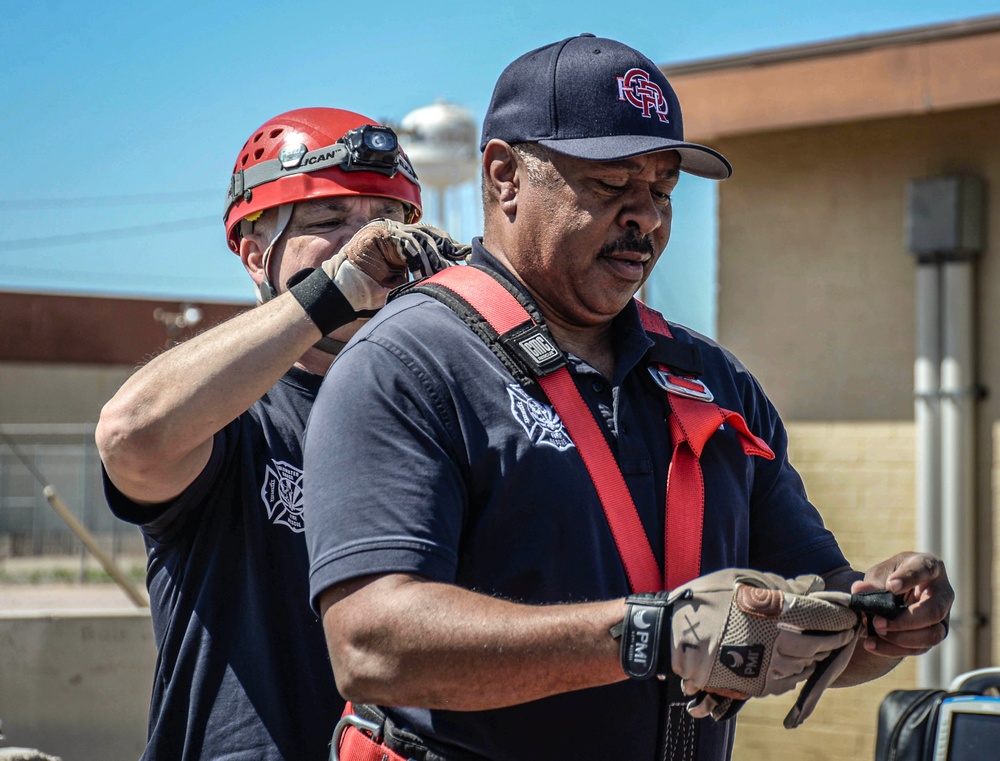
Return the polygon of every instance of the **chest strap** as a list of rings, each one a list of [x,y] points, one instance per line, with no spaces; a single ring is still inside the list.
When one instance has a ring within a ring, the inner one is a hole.
[[[667,483],[665,532],[665,569],[661,572],[620,468],[600,427],[580,393],[567,368],[565,357],[551,338],[539,314],[517,298],[506,283],[488,271],[471,265],[444,270],[410,288],[431,295],[450,306],[487,344],[509,370],[512,365],[527,369],[563,422],[580,455],[597,492],[633,593],[673,589],[700,575],[704,509],[704,479],[699,460],[708,438],[724,423],[730,423],[739,436],[745,453],[773,458],[773,453],[765,442],[752,434],[742,416],[715,406],[703,383],[692,377],[675,374],[667,365],[655,364],[651,368],[654,379],[667,393],[671,409],[670,434],[674,445]],[[656,312],[638,302],[644,330],[672,338],[667,322]],[[526,372],[513,372],[520,383]]]
[[[668,420],[673,448],[667,483],[665,553],[669,561],[665,570],[665,590],[675,589],[700,575],[700,549],[702,545],[704,517],[704,479],[700,459],[708,440],[727,423],[735,430],[745,454],[772,460],[775,455],[766,442],[752,433],[742,415],[722,408],[712,402],[711,394],[701,381],[673,374],[670,368],[663,365],[655,365],[649,369],[666,391],[671,413]],[[641,324],[647,332],[673,338],[669,326],[660,313],[637,301]],[[693,547],[699,548],[697,558],[689,549]]]

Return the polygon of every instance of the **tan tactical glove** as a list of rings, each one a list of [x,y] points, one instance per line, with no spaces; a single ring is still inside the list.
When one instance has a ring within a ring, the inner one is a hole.
[[[808,683],[787,722],[801,723],[811,712],[821,693],[845,668],[859,633],[859,615],[849,608],[850,594],[825,591],[820,576],[802,576],[791,580],[754,570],[728,569],[703,576],[672,592],[630,596],[622,630],[622,662],[625,673],[634,678],[664,677],[669,669],[681,678],[684,693],[695,697],[687,709],[698,718],[710,715],[720,720],[734,714],[734,701],[783,693],[812,676],[819,663],[829,660],[820,677]]]
[[[420,224],[409,225],[379,218],[367,224],[358,231],[341,251],[322,264],[322,269],[343,294],[357,312],[376,310],[383,305],[389,289],[407,282],[407,269],[418,278],[428,276],[466,258],[472,247],[456,243],[447,233],[428,225]]]
[[[359,318],[370,317],[383,306],[390,289],[407,282],[409,269],[416,277],[424,277],[466,258],[472,247],[456,243],[447,233],[427,225],[410,225],[382,219],[372,221],[360,229],[343,249],[314,270],[306,269],[294,274],[287,283],[290,291],[323,335],[316,347],[335,355],[344,347],[344,342],[330,338],[328,333]]]
[[[471,250],[471,246],[458,244],[446,232],[425,224],[404,224],[390,220],[380,219],[371,222],[361,229],[344,249],[352,263],[381,285],[397,285],[401,273],[408,269],[418,277],[426,277],[466,258]]]

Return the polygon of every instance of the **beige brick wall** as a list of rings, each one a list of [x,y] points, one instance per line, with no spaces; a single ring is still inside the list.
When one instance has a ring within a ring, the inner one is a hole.
[[[863,569],[902,550],[913,548],[915,540],[914,431],[913,423],[881,422],[839,423],[789,423],[789,456],[802,476],[812,502],[821,509],[827,526],[836,534],[853,567]],[[873,759],[878,705],[889,690],[914,688],[916,681],[915,663],[909,661],[881,680],[854,688],[831,690],[825,693],[815,713],[798,730],[784,730],[781,721],[796,698],[792,694],[749,703],[740,714],[734,757],[737,761],[867,761]]]

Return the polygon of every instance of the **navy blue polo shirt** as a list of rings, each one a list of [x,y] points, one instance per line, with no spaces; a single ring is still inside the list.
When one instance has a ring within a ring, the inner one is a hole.
[[[105,476],[106,499],[115,515],[141,527],[147,548],[151,615],[158,652],[144,759],[221,759],[247,761],[295,759],[326,761],[331,730],[345,705],[335,686],[321,623],[309,605],[307,577],[308,561],[302,523],[302,436],[321,377],[293,368],[253,407],[216,434],[211,459],[195,482],[174,501],[160,506],[139,506],[123,496]]]
[[[524,603],[546,604],[615,599],[629,594],[625,573],[602,508],[582,460],[552,408],[529,397],[480,339],[447,307],[424,294],[407,294],[389,303],[341,355],[325,379],[310,417],[305,456],[305,518],[313,605],[329,586],[367,574],[407,573]],[[778,415],[751,374],[727,350],[681,327],[670,325],[677,341],[699,345],[705,366],[704,380],[722,407],[739,412],[776,453],[774,461],[745,456],[735,432],[727,428],[713,435],[702,456],[706,493],[702,573],[726,567],[753,567],[789,576],[830,571],[847,563],[786,458],[786,434]],[[444,748],[452,746],[491,758],[653,759],[664,706],[661,687],[652,680],[582,690],[499,710],[468,712],[390,708],[389,713],[398,722]],[[615,321],[617,357],[612,379],[571,355],[569,370],[591,411],[601,420],[659,562],[663,562],[665,487],[671,449],[665,394],[648,380],[646,356],[652,344],[632,303]],[[731,723],[698,722],[702,759],[725,759],[732,742]],[[512,278],[476,241],[472,259]]]

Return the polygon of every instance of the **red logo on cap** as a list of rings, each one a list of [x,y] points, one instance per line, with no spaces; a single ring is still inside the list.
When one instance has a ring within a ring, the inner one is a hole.
[[[652,113],[656,114],[661,122],[667,122],[668,107],[667,102],[660,87],[650,79],[648,72],[637,68],[632,68],[622,77],[617,78],[620,101],[627,101],[642,111],[643,117],[650,118]]]

